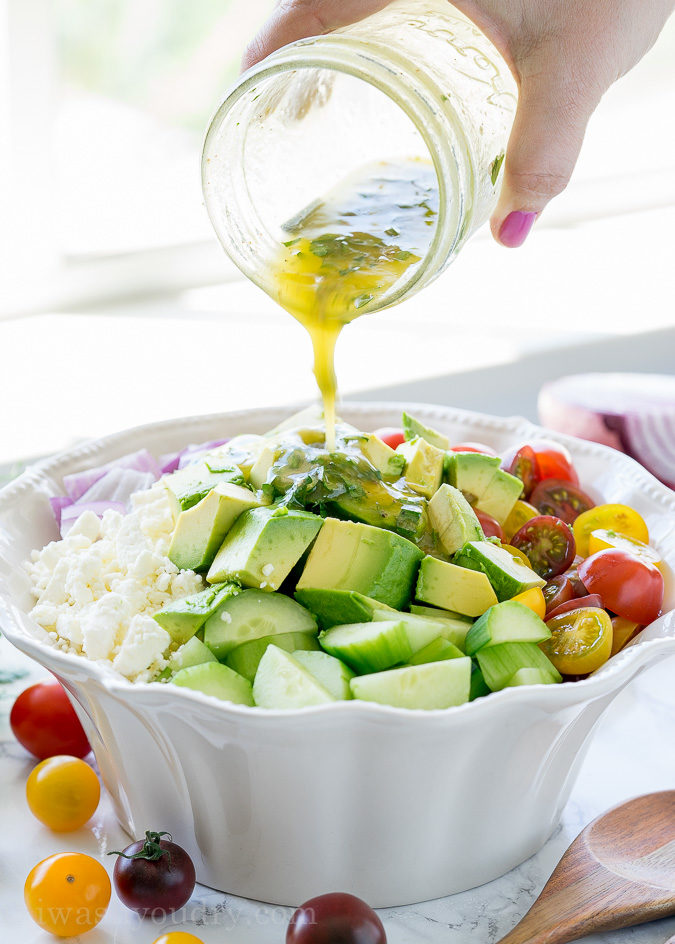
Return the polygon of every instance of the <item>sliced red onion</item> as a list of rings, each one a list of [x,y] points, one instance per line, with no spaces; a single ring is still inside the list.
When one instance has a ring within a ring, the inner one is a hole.
[[[196,445],[190,445],[179,454],[178,468],[181,469],[196,462],[205,454],[216,448],[225,444],[230,440],[226,439],[222,439]]]
[[[611,446],[632,456],[669,487],[675,488],[675,376],[648,374],[602,374],[598,373],[565,377],[544,386],[539,395],[539,415],[542,423],[552,429]]]
[[[127,506],[125,502],[107,501],[95,501],[89,502],[74,503],[61,509],[60,531],[62,539],[67,534],[81,515],[86,511],[91,511],[101,519],[106,510],[113,510],[125,515],[127,511]]]
[[[113,468],[107,472],[79,498],[76,504],[103,501],[112,501],[126,504],[133,493],[149,488],[157,480],[153,472],[144,472],[128,468]]]
[[[179,466],[179,463],[182,452],[172,453],[165,454],[159,457],[159,463],[162,475],[169,474],[177,470]]]
[[[110,470],[115,468],[130,469],[140,472],[152,473],[155,481],[161,476],[161,470],[159,464],[148,450],[142,449],[134,453],[127,455],[96,468],[65,476],[63,480],[63,486],[68,496],[74,501],[78,500]]]
[[[58,526],[61,527],[62,511],[73,504],[72,499],[67,496],[52,496],[49,500],[53,512]]]

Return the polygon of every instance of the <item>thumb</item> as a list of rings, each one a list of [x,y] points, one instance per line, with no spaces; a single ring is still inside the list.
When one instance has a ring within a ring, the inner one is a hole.
[[[548,67],[531,78],[522,79],[516,116],[508,143],[502,187],[498,204],[491,220],[493,237],[504,246],[514,248],[522,245],[536,220],[551,199],[561,193],[567,186],[578,158],[588,121],[600,98],[592,88],[571,83],[568,75],[561,76],[560,70]]]

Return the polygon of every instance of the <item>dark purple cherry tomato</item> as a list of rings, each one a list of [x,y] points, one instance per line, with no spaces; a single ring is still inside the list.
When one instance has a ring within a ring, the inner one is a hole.
[[[362,900],[352,895],[344,893],[333,893],[319,896],[309,900],[299,907],[292,916],[286,933],[286,944],[386,944],[386,936],[383,925],[375,912]]]
[[[509,472],[523,481],[524,492],[523,496],[526,502],[539,481],[536,455],[533,449],[530,445],[523,445],[516,452],[508,467]]]
[[[496,519],[490,515],[477,509],[473,509],[476,515],[486,537],[497,537],[503,544],[505,541],[505,535],[502,527]]]
[[[560,605],[574,599],[577,595],[575,592],[574,585],[566,573],[553,578],[541,589],[546,603],[546,614],[548,614]]]
[[[594,501],[578,487],[569,482],[556,479],[547,479],[542,481],[537,485],[529,499],[530,503],[543,515],[549,515],[558,517],[571,526],[578,515],[595,506]]]
[[[528,520],[511,539],[511,544],[527,556],[534,571],[540,576],[547,580],[562,574],[571,564],[575,556],[575,539],[571,530],[563,520],[554,516],[541,515]]]
[[[602,598],[597,594],[589,594],[582,598],[576,598],[560,604],[554,609],[546,613],[545,619],[547,621],[563,614],[577,609],[590,607],[604,609]]]
[[[193,862],[185,850],[171,840],[171,835],[165,832],[159,833],[148,831],[144,840],[134,841],[120,853],[113,852],[108,854],[119,856],[115,864],[113,874],[115,887],[119,898],[127,907],[142,916],[162,917],[183,907],[189,899],[195,887],[196,877]]]

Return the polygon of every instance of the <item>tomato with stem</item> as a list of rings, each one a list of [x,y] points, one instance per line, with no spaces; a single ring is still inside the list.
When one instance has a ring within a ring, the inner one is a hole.
[[[146,831],[145,839],[133,842],[120,852],[108,853],[119,856],[114,866],[113,877],[118,897],[130,909],[142,916],[153,916],[158,917],[173,913],[185,905],[194,890],[196,879],[194,864],[186,851],[173,841],[170,833]]]

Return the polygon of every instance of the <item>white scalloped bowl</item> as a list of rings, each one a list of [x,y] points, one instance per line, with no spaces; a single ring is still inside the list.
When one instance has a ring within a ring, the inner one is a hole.
[[[226,704],[208,696],[167,685],[129,683],[101,665],[51,648],[27,614],[32,605],[28,580],[20,565],[31,552],[57,536],[47,497],[60,492],[63,475],[101,463],[144,446],[158,455],[198,441],[269,429],[285,417],[285,410],[270,409],[178,420],[135,429],[88,444],[32,468],[0,493],[0,621],[7,638],[63,681],[84,724],[122,828],[137,837],[149,828],[169,830],[194,858],[199,882],[227,892],[272,903],[293,905],[323,892],[341,890],[357,894],[376,906],[395,906],[447,895],[493,880],[537,851],[555,829],[597,721],[616,695],[643,669],[675,652],[675,612],[664,615],[592,677],[576,683],[509,689],[461,707],[425,713],[353,701],[294,711],[268,711]],[[631,504],[643,514],[668,566],[666,609],[675,606],[675,495],[629,458],[601,446],[547,433],[571,449],[582,483],[599,498]],[[520,418],[500,419],[445,408],[405,405],[454,440],[481,439],[498,449],[543,431]],[[366,429],[399,424],[401,404],[347,404],[343,417]]]

